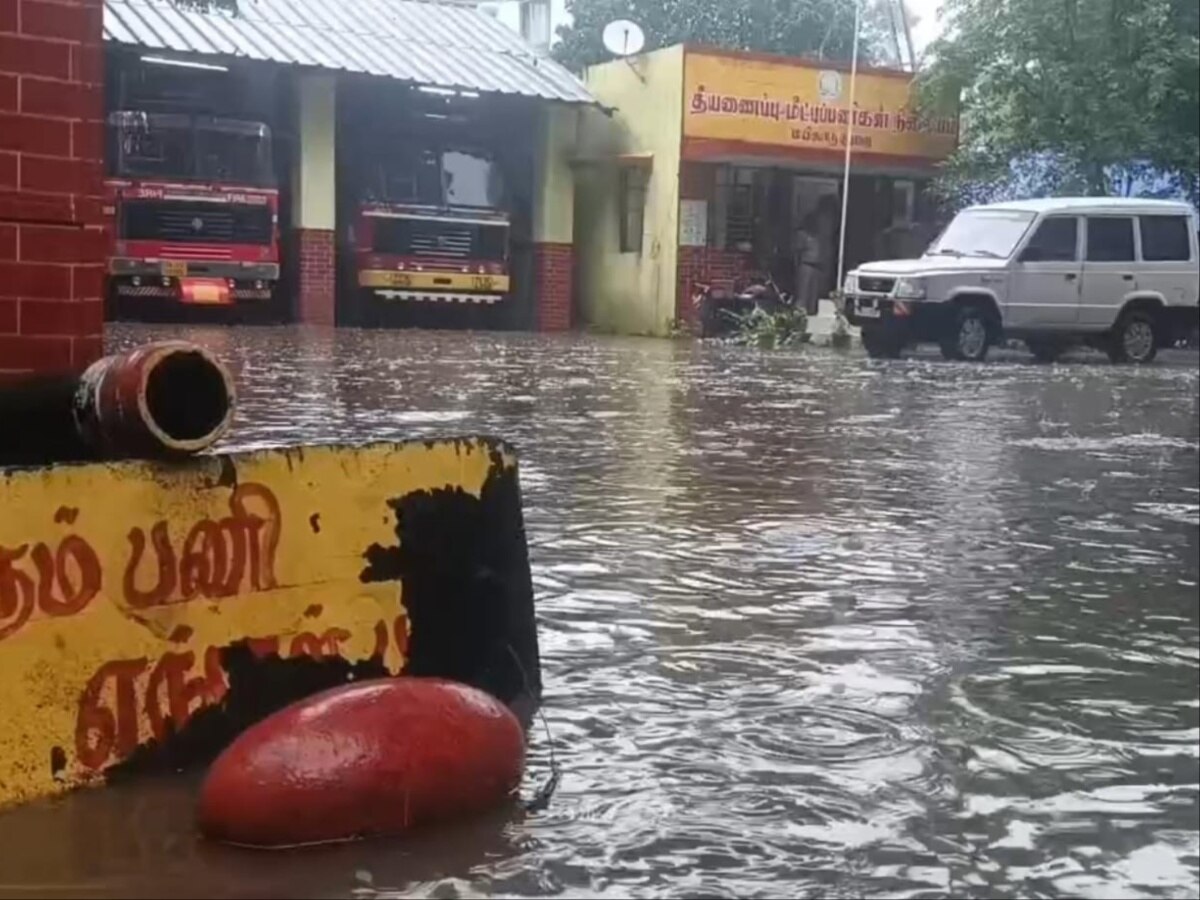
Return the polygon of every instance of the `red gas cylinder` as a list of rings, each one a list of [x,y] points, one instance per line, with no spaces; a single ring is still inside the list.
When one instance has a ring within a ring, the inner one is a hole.
[[[522,726],[504,704],[478,689],[446,680],[402,677],[364,682],[332,689],[297,702],[253,726],[237,738],[214,763],[202,787],[198,813],[201,832],[212,839],[249,846],[275,847],[346,840],[364,836],[399,833],[420,825],[459,818],[495,807],[516,793],[522,776],[525,750]]]

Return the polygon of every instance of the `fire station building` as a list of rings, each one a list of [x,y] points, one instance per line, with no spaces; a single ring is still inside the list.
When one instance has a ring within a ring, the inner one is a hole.
[[[319,324],[403,324],[556,330],[570,327],[574,225],[572,169],[579,111],[595,102],[580,81],[553,61],[534,53],[515,32],[469,3],[380,0],[343,4],[314,0],[257,0],[241,3],[237,14],[197,11],[162,0],[106,0],[103,25],[106,44],[107,206],[114,228],[108,275],[110,299],[122,311],[179,305],[223,304],[249,310],[276,300],[276,318]]]
[[[853,109],[852,161],[847,214],[846,270],[867,259],[919,255],[932,237],[932,212],[924,194],[936,166],[956,148],[957,118],[926,120],[914,115],[910,72],[859,68],[850,105],[851,75],[846,67],[814,61],[686,46],[678,46],[590,68],[584,83],[610,115],[591,109],[583,114],[577,159],[576,236],[577,295],[582,317],[599,328],[618,333],[664,335],[695,318],[692,296],[699,282],[729,290],[743,277],[771,273],[787,291],[793,291],[795,235],[801,228],[811,231],[820,249],[821,297],[835,290],[848,117]]]

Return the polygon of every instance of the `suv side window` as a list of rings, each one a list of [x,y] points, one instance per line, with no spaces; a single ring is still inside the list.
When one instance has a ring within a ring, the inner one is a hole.
[[[1142,258],[1146,261],[1189,261],[1191,256],[1189,222],[1186,216],[1146,215],[1140,217],[1140,224],[1142,247]]]
[[[1087,260],[1091,262],[1131,262],[1135,260],[1133,221],[1132,217],[1099,216],[1088,218],[1087,249]]]
[[[1040,225],[1023,253],[1023,258],[1031,262],[1072,262],[1078,260],[1078,219],[1073,216],[1055,216],[1046,218]]]

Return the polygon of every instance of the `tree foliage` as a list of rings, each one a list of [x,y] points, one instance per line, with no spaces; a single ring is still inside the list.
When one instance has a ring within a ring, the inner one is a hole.
[[[1196,0],[946,0],[947,33],[932,49],[933,62],[923,77],[923,103],[939,110],[961,101],[962,143],[941,178],[943,193],[966,202],[1011,195],[1127,192],[1135,184],[1200,197],[1200,5]]]
[[[854,26],[854,0],[568,0],[567,8],[574,18],[573,25],[559,29],[560,42],[555,46],[554,57],[575,71],[612,58],[601,43],[603,27],[616,19],[631,19],[645,31],[648,51],[685,42],[725,48],[844,60],[851,58]],[[889,37],[883,14],[885,4],[876,0],[867,0],[860,49],[864,61],[888,62]]]

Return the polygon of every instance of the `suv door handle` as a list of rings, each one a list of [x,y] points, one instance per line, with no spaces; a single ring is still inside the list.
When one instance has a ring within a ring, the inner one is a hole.
[[[1135,277],[1131,274],[1127,273],[1123,273],[1121,277],[1126,281],[1133,281]]]
[[[1078,276],[1074,273],[1068,273],[1064,276],[1067,281],[1076,281]]]

